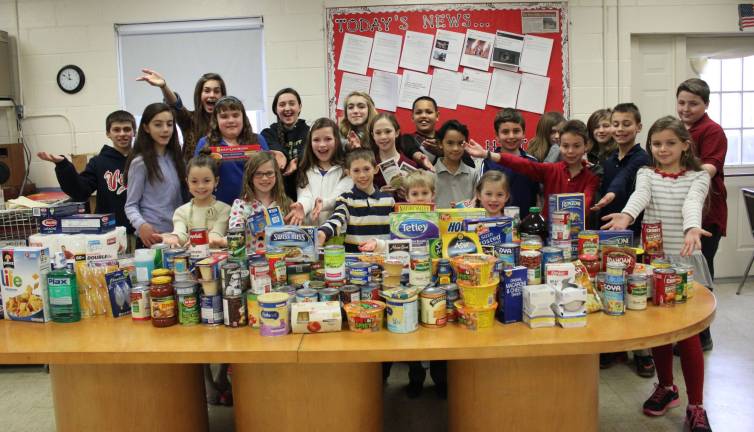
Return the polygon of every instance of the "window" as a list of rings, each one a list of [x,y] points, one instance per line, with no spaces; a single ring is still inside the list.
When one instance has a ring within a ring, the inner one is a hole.
[[[754,165],[754,56],[722,59],[709,59],[700,77],[708,83],[711,91],[708,111],[709,117],[722,126],[728,139],[728,149],[725,163],[730,166],[745,165]]]
[[[238,97],[243,102],[255,132],[261,132],[261,125],[266,125],[264,59],[262,31],[263,23],[261,18],[233,18],[225,19],[135,24],[116,24],[117,46],[120,97],[122,106],[138,118],[147,104],[163,100],[159,89],[135,80],[141,73],[141,68],[149,68],[157,71],[165,77],[171,89],[179,94],[185,106],[190,110],[194,110],[193,95],[195,85],[200,76],[208,72],[219,73],[225,81],[228,94]]]

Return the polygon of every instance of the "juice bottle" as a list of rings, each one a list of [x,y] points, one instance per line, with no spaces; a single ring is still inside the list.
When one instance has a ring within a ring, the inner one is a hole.
[[[521,222],[519,229],[522,240],[526,235],[539,237],[544,244],[547,238],[547,226],[546,222],[540,213],[541,211],[539,207],[530,207],[529,213]]]

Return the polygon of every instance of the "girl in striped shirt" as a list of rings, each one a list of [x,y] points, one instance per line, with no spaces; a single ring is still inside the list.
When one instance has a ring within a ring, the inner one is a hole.
[[[647,151],[650,155],[650,165],[637,171],[636,188],[621,213],[615,213],[605,216],[602,220],[609,221],[602,229],[626,229],[641,212],[645,211],[645,220],[662,220],[664,253],[672,259],[679,255],[691,261],[695,271],[695,280],[710,283],[706,262],[700,252],[701,246],[700,237],[712,235],[701,228],[703,210],[710,183],[710,177],[692,151],[693,143],[689,133],[678,119],[667,116],[656,121],[650,129],[648,135]],[[678,343],[684,379],[686,383],[689,404],[686,413],[686,421],[691,432],[711,431],[706,413],[702,405],[704,373],[704,363],[699,336],[695,335]],[[672,345],[668,344],[652,349],[659,381],[652,395],[643,405],[644,414],[651,416],[659,416],[680,403],[678,389],[673,383],[673,360]]]

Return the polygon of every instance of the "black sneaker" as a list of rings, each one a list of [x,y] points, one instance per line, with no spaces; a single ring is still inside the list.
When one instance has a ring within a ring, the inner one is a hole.
[[[615,364],[624,362],[627,360],[627,356],[626,352],[615,352],[611,353],[600,353],[600,369],[606,369],[610,367]]]
[[[713,342],[711,338],[711,336],[708,330],[701,333],[700,334],[700,339],[702,350],[703,352],[707,352],[712,350],[713,348]]]
[[[655,373],[655,367],[652,356],[634,355],[634,360],[637,374],[641,377],[648,378],[654,377]]]
[[[655,390],[648,400],[643,405],[643,412],[649,416],[659,416],[664,415],[666,411],[670,408],[678,406],[680,402],[677,386],[673,385],[672,389],[668,389],[664,386],[655,383]]]
[[[689,406],[686,411],[686,425],[688,425],[690,432],[711,432],[712,430],[707,417],[706,412],[703,407],[699,406],[695,406],[693,407]]]

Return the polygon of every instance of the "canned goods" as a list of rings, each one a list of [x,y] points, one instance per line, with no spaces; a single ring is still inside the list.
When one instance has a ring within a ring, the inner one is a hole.
[[[656,269],[665,269],[673,267],[669,259],[665,258],[664,255],[661,257],[653,258],[651,262],[651,266]]]
[[[580,255],[579,259],[585,267],[591,279],[594,279],[600,270],[600,262],[598,257],[594,255]]]
[[[341,280],[346,278],[345,253],[345,247],[342,245],[329,245],[324,248],[324,258],[325,280]]]
[[[234,328],[241,327],[246,325],[246,311],[244,298],[241,295],[223,296],[223,321],[225,326]]]
[[[358,262],[352,263],[349,267],[349,283],[357,285],[363,285],[367,284],[370,280],[370,264],[363,262]]]
[[[446,291],[446,305],[447,311],[446,313],[448,322],[455,322],[458,317],[458,312],[455,308],[455,301],[460,299],[459,289],[456,284],[449,284],[440,287]]]
[[[549,244],[553,247],[561,250],[563,254],[563,262],[571,262],[573,256],[579,256],[573,252],[573,244],[576,243],[577,245],[577,240],[573,241],[571,240],[551,240]]]
[[[676,271],[676,291],[675,298],[674,302],[678,304],[685,303],[687,299],[688,279],[688,269],[684,267],[678,266],[673,269]]]
[[[671,306],[674,304],[676,291],[677,280],[676,271],[671,268],[655,268],[653,273],[654,293],[653,304],[660,306]]]
[[[570,219],[570,212],[566,211],[555,211],[550,214],[550,219],[551,229],[550,238],[553,240],[569,240],[571,228]]]
[[[625,282],[626,265],[620,262],[615,261],[611,261],[607,263],[606,274],[606,281],[609,283],[616,283]]]
[[[686,264],[680,264],[679,267],[686,269],[687,273],[687,282],[686,295],[687,299],[693,298],[695,289],[694,284],[694,267],[690,265]]]
[[[236,263],[227,263],[221,267],[221,278],[222,294],[225,296],[236,296],[241,295],[243,289],[242,285],[240,265]]]
[[[201,312],[197,293],[193,292],[189,294],[178,294],[178,322],[182,325],[190,325],[199,324]]]
[[[430,284],[432,277],[431,270],[432,268],[430,258],[428,253],[424,251],[412,251],[410,257],[410,261],[409,284],[412,286],[417,286],[424,287]]]
[[[542,253],[537,250],[522,250],[520,258],[521,260],[521,265],[527,267],[527,285],[534,285],[541,284]]]
[[[604,292],[604,287],[606,280],[606,273],[604,272],[598,272],[595,278],[595,283],[597,290],[600,294],[601,296]]]
[[[519,261],[520,249],[520,245],[516,243],[504,243],[497,248],[498,256],[503,259],[504,263],[503,265],[504,269],[512,268],[518,265]]]
[[[269,267],[266,261],[254,261],[251,266],[250,271],[251,287],[251,291],[257,294],[262,294],[271,292],[272,285],[271,280]]]
[[[309,288],[302,288],[295,291],[295,296],[296,302],[300,303],[309,302],[318,302],[318,294],[316,290]]]
[[[651,265],[651,263],[658,259],[662,259],[666,257],[663,251],[655,252],[646,252],[645,250],[645,253],[643,257],[644,261],[643,262]]]
[[[564,261],[563,254],[563,250],[558,248],[552,247],[544,247],[541,249],[542,259],[542,266],[543,272],[546,268],[546,264],[551,263],[560,263]]]
[[[578,236],[578,255],[591,255],[598,256],[599,252],[599,235],[597,231],[586,230],[579,233]]]
[[[230,257],[242,259],[246,258],[246,231],[244,227],[237,227],[227,229],[227,236],[228,252]]]
[[[202,324],[213,325],[220,325],[223,321],[223,307],[221,295],[200,295],[200,312]]]
[[[307,283],[303,286],[319,291],[325,288],[330,287],[326,282],[312,280]],[[337,288],[345,284],[341,281],[340,285]]]
[[[503,210],[503,215],[512,218],[512,241],[516,243],[520,243],[521,239],[520,238],[519,230],[520,218],[520,208],[517,206],[505,206]]]
[[[162,254],[163,268],[169,269],[174,271],[174,257],[183,253],[185,253],[185,249],[181,248],[169,248],[164,250],[163,250]]]
[[[360,300],[360,290],[359,286],[353,285],[345,285],[339,289],[340,294],[340,300],[342,304],[345,304],[358,301]]]
[[[604,309],[605,314],[615,316],[625,314],[625,293],[626,289],[625,278],[622,282],[615,280],[610,280],[608,275],[608,279],[605,281],[603,289]]]
[[[171,295],[164,297],[151,297],[151,308],[152,324],[156,327],[168,327],[177,324],[178,320],[177,321],[176,305],[174,297]]]
[[[150,291],[149,286],[143,283],[134,285],[131,290],[130,297],[132,320],[139,321],[151,320]]]
[[[261,313],[258,301],[257,300],[258,294],[257,294],[250,291],[246,293],[246,303],[247,321],[249,326],[253,328],[260,328],[260,313]]]
[[[154,265],[156,269],[162,268],[166,267],[164,262],[163,255],[164,251],[168,250],[169,246],[164,243],[158,243],[151,245],[150,249],[154,250]]]
[[[452,281],[453,270],[449,259],[442,258],[438,261],[437,270],[437,280],[438,284],[443,285],[450,284]]]
[[[190,273],[189,262],[189,254],[184,252],[183,253],[175,255],[171,257],[172,263],[172,269],[177,278],[179,274],[180,275]]]
[[[335,288],[324,288],[318,291],[319,297],[319,302],[332,301],[340,301],[340,291]]]
[[[205,228],[192,228],[190,231],[189,238],[191,246],[189,252],[192,259],[202,259],[209,256],[209,243],[208,230]]]
[[[543,243],[541,239],[537,236],[530,236],[523,239],[522,240],[520,247],[521,252],[534,250],[535,251],[539,251],[543,248]]]
[[[647,306],[647,294],[648,290],[647,275],[633,274],[628,277],[628,280],[626,294],[626,308],[632,310],[644,310]]]
[[[641,226],[641,237],[643,249],[648,253],[655,253],[663,251],[663,245],[662,224],[661,220],[653,220],[643,219]]]
[[[447,322],[447,294],[442,288],[436,287],[427,287],[420,294],[420,322],[422,326],[429,327],[444,327]]]
[[[381,301],[380,292],[381,287],[379,283],[375,282],[371,282],[367,284],[360,287],[360,300],[376,300]]]
[[[310,281],[311,265],[308,263],[292,262],[286,263],[286,272],[287,280],[288,284],[302,286],[308,281]]]

